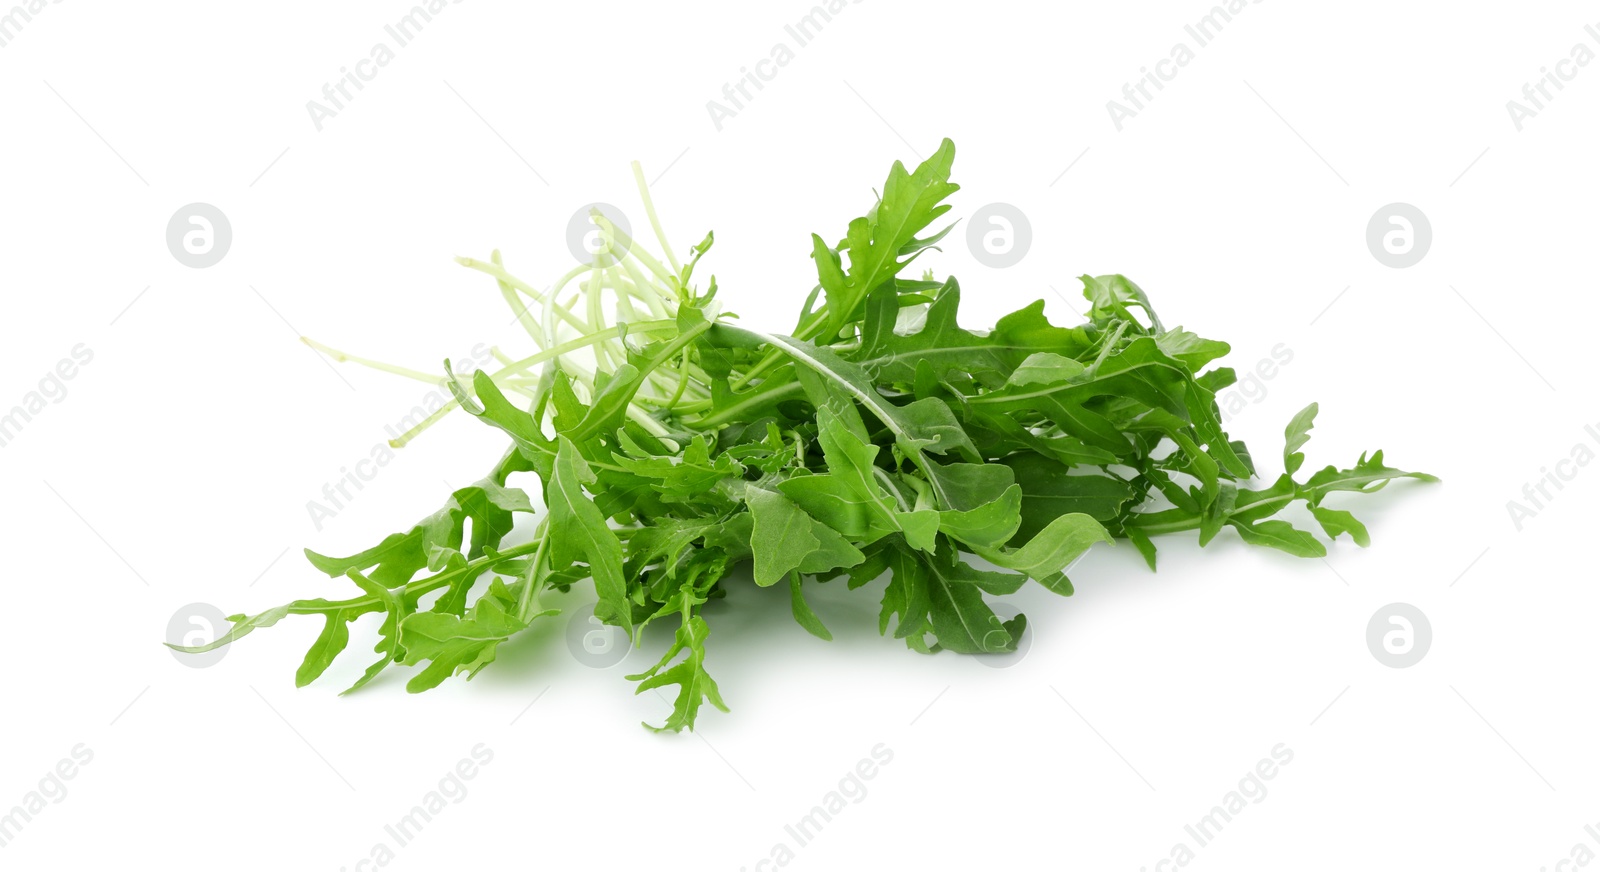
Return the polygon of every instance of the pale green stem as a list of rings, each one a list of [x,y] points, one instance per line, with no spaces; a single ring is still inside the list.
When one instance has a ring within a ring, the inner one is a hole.
[[[548,553],[549,534],[548,536],[549,516],[545,515],[540,521],[535,533],[538,538],[538,547],[530,563],[521,594],[517,612],[518,620],[525,625],[538,604],[536,586],[540,569],[544,562]]]
[[[653,285],[646,284],[643,291],[629,279],[618,272],[618,264],[605,267],[605,277],[602,281],[604,287],[612,289],[618,293],[620,306],[625,302],[629,310],[637,318],[637,313],[633,308],[632,300],[636,299],[652,306],[652,313],[657,317],[672,317],[661,305],[663,298],[661,294]],[[626,302],[622,299],[625,293],[628,298]],[[619,259],[619,264],[624,262]]]
[[[596,212],[593,216],[593,220],[625,243],[627,253],[638,258],[645,266],[670,288],[675,288],[677,284],[677,277],[668,272],[664,266],[646,251],[635,243],[629,236],[618,228],[603,215]]]
[[[527,305],[508,282],[497,277],[496,281],[503,298],[514,313],[518,321],[540,349],[545,347],[542,328],[529,311]],[[492,265],[504,270],[500,251],[496,248],[491,255]]]
[[[632,322],[640,319],[637,311],[633,305],[633,292],[629,289],[622,286],[623,280],[621,276],[616,274],[615,266],[605,268],[603,275],[604,286],[612,288],[616,293],[617,298],[616,309],[618,319],[624,322]]]
[[[351,362],[377,370],[429,383],[438,383],[444,379],[441,375],[427,373],[412,369],[355,356],[325,345],[307,337],[301,337],[301,341],[310,347],[337,362]]]
[[[441,419],[459,405],[454,399],[444,406],[395,439],[389,440],[389,445],[394,448],[402,448],[419,435]]]
[[[581,265],[565,275],[551,290],[547,295],[507,272],[500,266],[472,258],[456,257],[457,263],[492,276],[510,285],[517,290],[537,301],[545,303],[547,312],[546,323],[543,325],[547,341],[551,319],[549,315],[552,309],[554,315],[583,333],[590,333],[594,328],[582,319],[574,315],[564,307],[554,307],[552,304],[559,290],[574,277],[590,268],[586,265]],[[555,343],[549,342],[545,347]]]
[[[576,339],[521,360],[506,363],[505,367],[489,376],[498,384],[525,396],[534,397],[536,392],[509,378],[547,360],[552,360],[564,353],[569,353],[604,338],[617,335],[620,328],[614,327],[605,331]],[[443,407],[388,444],[395,448],[403,447],[459,405],[452,399]],[[346,359],[437,385],[440,378],[423,373],[343,355],[334,359]],[[676,330],[675,322],[657,321],[633,325],[629,329],[639,332],[659,332]],[[592,388],[592,373],[569,362],[565,367],[580,381],[580,386],[586,389]],[[658,436],[668,432],[660,423],[640,412],[636,421]],[[343,354],[332,349],[325,349],[330,356]],[[497,358],[505,362],[504,355],[493,349]],[[474,394],[470,385],[463,385],[467,393]],[[319,351],[324,348],[313,343]]]
[[[671,317],[675,310],[676,300],[671,300],[658,293],[650,281],[639,269],[635,262],[636,258],[628,257],[623,259],[622,266],[653,312],[659,317]],[[667,308],[669,302],[673,308]]]
[[[597,259],[590,272],[586,290],[588,317],[592,324],[597,325],[604,323],[604,318],[601,302],[602,287],[599,279],[601,270]],[[615,368],[612,359],[612,351],[609,341],[599,341],[592,345],[597,367],[608,369]]]
[[[637,161],[633,161],[631,165],[641,199],[650,223],[667,259],[671,265],[674,277],[682,276],[682,270],[664,233],[653,204],[643,173],[641,164]]]

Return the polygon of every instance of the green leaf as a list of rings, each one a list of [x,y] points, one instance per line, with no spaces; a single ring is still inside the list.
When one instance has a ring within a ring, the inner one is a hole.
[[[1262,489],[1240,489],[1233,509],[1229,516],[1230,521],[1248,523],[1272,516],[1302,496],[1300,488],[1289,475],[1282,475],[1271,485]]]
[[[941,513],[931,510],[918,510],[920,511],[896,513],[894,518],[909,545],[921,551],[931,553],[935,550],[941,522]]]
[[[887,508],[879,497],[863,495],[844,477],[832,474],[802,474],[788,479],[778,484],[780,492],[800,506],[805,512],[823,522],[845,536],[862,544],[870,544],[901,529],[892,509]]]
[[[799,572],[810,575],[821,575],[835,570],[855,567],[866,559],[865,554],[840,533],[819,521],[814,520],[811,533],[819,542],[818,547],[807,555],[799,565]]]
[[[454,377],[446,380],[456,400],[465,411],[487,424],[501,430],[510,436],[519,453],[543,476],[547,475],[555,453],[555,445],[543,432],[539,425],[537,416],[521,409],[510,402],[487,372],[480,370],[473,374],[473,383],[476,400],[466,394]]]
[[[1085,365],[1076,360],[1048,352],[1039,352],[1029,356],[1012,372],[1006,383],[1015,386],[1045,385],[1065,383],[1083,376],[1086,371]]]
[[[1227,343],[1202,338],[1193,333],[1179,328],[1160,334],[1156,337],[1158,344],[1167,355],[1182,362],[1189,371],[1198,375],[1207,364],[1228,354],[1232,350]]]
[[[1152,572],[1156,570],[1156,563],[1157,551],[1150,537],[1134,526],[1125,529],[1125,534],[1142,556]]]
[[[346,575],[364,591],[379,601],[385,612],[385,617],[379,631],[380,637],[373,650],[381,655],[352,686],[343,691],[341,695],[351,693],[366,685],[393,662],[402,661],[404,657],[404,649],[400,642],[400,625],[411,612],[407,599],[368,579],[357,571],[352,570]]]
[[[581,558],[588,562],[599,600],[595,614],[607,623],[615,623],[631,636],[633,630],[626,583],[622,571],[622,550],[620,541],[594,503],[584,492],[584,486],[596,482],[596,476],[571,440],[564,435],[557,438],[559,446],[545,494],[549,515],[550,558],[554,567],[563,569]]]
[[[916,455],[924,451],[940,454],[956,451],[971,459],[976,459],[976,451],[965,431],[946,405],[938,399],[927,398],[902,406],[896,406],[883,397],[861,367],[844,359],[831,350],[793,338],[741,331],[768,343],[790,357],[795,363],[820,375],[835,389],[859,403],[887,427],[905,451]]]
[[[800,567],[807,557],[818,549],[821,543],[812,533],[813,519],[783,494],[758,488],[749,488],[746,497],[754,522],[750,548],[754,556],[754,578],[757,584],[764,587],[772,585]]]
[[[1292,475],[1302,466],[1305,457],[1299,450],[1310,438],[1309,434],[1314,424],[1314,420],[1318,412],[1318,404],[1312,403],[1293,417],[1285,430],[1284,464],[1286,473]]]
[[[931,584],[931,627],[941,647],[961,653],[1004,653],[1015,651],[1018,640],[983,600],[982,593],[976,585],[959,583],[942,572],[936,561],[929,561]]]
[[[800,625],[813,635],[826,641],[832,641],[833,637],[804,599],[801,587],[801,576],[797,573],[790,575],[791,583],[791,605],[794,618]]]
[[[1365,526],[1348,511],[1327,508],[1320,506],[1311,506],[1309,510],[1331,540],[1336,539],[1341,533],[1348,534],[1357,545],[1364,548],[1370,546],[1370,536]]]
[[[1299,557],[1326,557],[1326,548],[1309,533],[1298,529],[1288,522],[1280,520],[1266,520],[1250,524],[1233,521],[1229,522],[1238,532],[1243,540],[1250,544],[1274,548]]]
[[[1018,485],[1012,484],[994,498],[971,509],[960,511],[943,510],[939,512],[939,531],[972,547],[997,547],[1006,543],[1016,534],[1022,522],[1023,489]]]
[[[707,701],[724,712],[728,711],[715,682],[704,668],[705,642],[709,634],[709,627],[699,615],[690,613],[689,607],[685,605],[683,622],[676,632],[674,643],[656,666],[644,673],[628,676],[630,680],[640,681],[635,693],[675,684],[680,688],[673,702],[673,711],[661,727],[644,725],[655,732],[680,732],[685,728],[692,728],[700,706]],[[685,655],[675,666],[665,667],[681,653]]]
[[[433,612],[413,614],[401,622],[401,642],[405,649],[405,663],[409,665],[429,664],[414,675],[407,684],[407,691],[420,692],[435,687],[448,677],[465,671],[470,679],[494,660],[498,645],[527,626],[511,614],[515,601],[503,584],[496,580],[465,617]],[[539,614],[555,614],[554,609]]]
[[[898,549],[883,547],[874,547],[865,552],[863,561],[849,569],[847,582],[849,590],[855,590],[879,578],[889,571],[892,559]]]
[[[890,553],[890,578],[882,599],[880,614],[880,633],[886,632],[890,619],[897,617],[895,637],[905,639],[924,633],[928,623],[927,615],[932,603],[925,561],[916,552],[896,546]]]
[[[1223,483],[1217,498],[1205,507],[1200,528],[1199,544],[1203,547],[1219,533],[1232,514],[1237,504],[1238,488],[1231,483]]]
[[[938,576],[943,583],[954,585],[970,585],[988,594],[997,596],[1014,594],[1028,579],[1026,575],[1018,573],[981,570],[972,566],[961,560],[957,551],[945,545],[934,556],[922,555],[924,561]]]
[[[668,502],[678,502],[704,500],[725,479],[741,477],[745,467],[727,453],[720,453],[714,458],[710,456],[709,441],[703,436],[697,436],[690,440],[680,453],[664,455],[640,454],[644,456],[615,455],[614,459],[619,466],[644,480]]]
[[[229,630],[208,643],[195,646],[184,646],[169,642],[165,643],[169,648],[184,653],[196,654],[214,650],[242,638],[256,629],[270,627],[291,613],[308,614],[324,614],[333,603],[323,599],[311,600],[299,600],[250,616],[240,614],[227,617],[231,624]]]
[[[1005,409],[1030,409],[1045,397],[1064,403],[1079,402],[1105,396],[1126,396],[1136,399],[1152,408],[1162,409],[1181,418],[1188,415],[1185,392],[1191,378],[1181,364],[1167,355],[1153,339],[1142,337],[1134,340],[1118,351],[1072,377],[1050,382],[1036,382],[1008,387],[971,399],[973,405],[997,405]]]
[[[932,241],[918,240],[916,235],[951,208],[940,203],[959,188],[948,180],[955,153],[954,143],[945,138],[936,152],[909,174],[900,162],[894,162],[884,186],[882,198],[867,216],[852,220],[842,250],[849,255],[849,270],[840,270],[838,256],[815,237],[813,257],[828,303],[825,335],[835,335],[854,318],[868,293],[900,272]]]
[[[1402,478],[1408,478],[1428,482],[1438,482],[1438,478],[1430,474],[1404,471],[1384,466],[1383,453],[1380,449],[1369,458],[1364,453],[1353,469],[1342,470],[1329,466],[1311,476],[1304,487],[1307,499],[1313,505],[1317,505],[1328,493],[1338,491],[1350,491],[1371,493],[1381,489],[1391,481]]]
[[[988,337],[995,352],[1014,370],[1033,353],[1048,352],[1065,358],[1076,359],[1090,350],[1094,340],[1083,327],[1066,328],[1052,325],[1044,314],[1045,300],[1039,299],[1022,309],[1002,317]]]
[[[425,567],[436,571],[444,565],[449,553],[462,552],[467,560],[477,559],[488,548],[497,548],[513,527],[515,513],[533,513],[525,491],[503,487],[491,479],[485,479],[454,492],[444,506],[406,532],[389,535],[377,546],[344,558],[325,556],[307,549],[305,555],[316,568],[333,577],[343,576],[352,571],[362,571],[375,582],[387,588],[399,587]],[[471,543],[463,543],[468,519],[473,523]]]
[[[914,547],[931,551],[940,520],[936,511],[897,511],[893,494],[886,490],[882,478],[888,475],[874,464],[880,448],[866,442],[843,418],[825,406],[817,411],[818,436],[830,473],[790,478],[779,485],[781,491],[813,516],[844,534],[871,542],[891,532],[903,532]]]
[[[1140,309],[1151,323],[1151,332],[1160,333],[1165,332],[1145,293],[1135,284],[1121,275],[1110,275],[1095,277],[1085,275],[1080,277],[1084,287],[1084,296],[1093,304],[1089,316],[1092,322],[1102,325],[1120,321],[1143,328],[1132,314],[1131,309]]]
[[[896,330],[901,307],[900,294],[892,285],[881,285],[869,295],[862,325],[861,345],[845,357],[858,364],[879,384],[912,384],[920,367],[926,365],[934,375],[941,378],[954,373],[986,376],[993,383],[1003,382],[1007,365],[993,341],[961,328],[956,319],[960,301],[960,291],[955,279],[950,279],[939,288],[918,331],[901,333]]]
[[[1024,573],[1029,577],[1042,582],[1061,572],[1096,542],[1112,542],[1111,536],[1099,522],[1086,514],[1074,513],[1058,517],[1020,548],[1011,550],[975,548],[975,553],[998,566]]]
[[[296,674],[296,687],[303,687],[311,683],[325,671],[339,653],[347,647],[349,640],[349,631],[348,618],[341,612],[335,612],[325,615],[325,627],[308,650]]]
[[[1012,472],[1022,491],[1021,522],[1015,536],[1017,541],[1024,542],[1034,537],[1054,519],[1067,514],[1084,514],[1103,522],[1114,520],[1137,495],[1131,483],[1112,475],[1096,471],[1080,472],[1055,460],[1030,452],[1006,456],[1002,461]]]

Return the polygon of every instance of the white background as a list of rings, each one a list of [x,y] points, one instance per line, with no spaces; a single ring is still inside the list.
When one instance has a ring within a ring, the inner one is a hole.
[[[94,758],[0,853],[4,869],[100,868],[141,859],[245,869],[350,869],[479,742],[494,758],[389,866],[422,870],[502,862],[541,868],[751,869],[880,742],[894,758],[789,864],[792,868],[988,868],[1031,860],[1061,869],[1153,869],[1181,842],[1203,869],[1554,869],[1598,825],[1593,544],[1598,467],[1586,468],[1518,531],[1506,506],[1600,425],[1593,384],[1597,64],[1588,66],[1518,132],[1504,105],[1600,26],[1593,3],[1504,6],[1252,3],[1119,133],[1104,104],[1182,41],[1209,4],[886,3],[848,5],[719,132],[705,104],[781,41],[808,3],[518,4],[473,0],[448,7],[319,133],[305,107],[409,8],[405,3],[119,4],[70,0],[43,8],[0,51],[0,413],[17,403],[79,342],[94,352],[68,389],[0,451],[6,574],[0,813],[17,803],[79,742]],[[490,280],[451,261],[500,247],[514,272],[542,284],[569,268],[564,226],[589,201],[638,209],[627,161],[640,159],[678,250],[716,230],[707,268],[746,321],[783,331],[812,283],[808,234],[837,239],[896,160],[928,155],[943,135],[957,142],[955,216],[1006,201],[1031,218],[1033,249],[1009,270],[978,265],[957,233],[926,264],[962,280],[969,328],[1042,297],[1055,318],[1076,317],[1075,275],[1123,272],[1149,291],[1166,321],[1231,343],[1241,372],[1284,343],[1294,358],[1228,426],[1275,476],[1283,424],[1305,403],[1322,402],[1307,466],[1348,465],[1366,448],[1445,479],[1339,503],[1368,520],[1371,549],[1340,540],[1324,563],[1246,548],[1227,533],[1202,552],[1185,536],[1162,540],[1161,573],[1148,573],[1131,547],[1094,550],[1073,572],[1079,594],[1063,601],[1032,585],[1013,600],[1032,619],[1031,649],[1006,669],[949,654],[923,658],[876,634],[877,592],[825,588],[814,601],[837,641],[814,640],[789,619],[786,593],[740,584],[710,618],[710,666],[733,713],[703,710],[698,734],[651,735],[667,704],[622,679],[659,654],[661,638],[608,671],[570,657],[560,619],[513,642],[480,678],[409,696],[397,671],[359,695],[336,697],[364,666],[376,629],[367,623],[325,679],[297,692],[291,678],[318,622],[294,618],[239,643],[214,668],[189,669],[161,645],[173,612],[194,601],[251,613],[297,596],[347,595],[297,556],[358,550],[429,512],[498,457],[499,435],[459,415],[426,434],[318,532],[305,507],[427,393],[426,385],[319,359],[297,335],[427,371],[485,341],[527,354]],[[1390,602],[1413,603],[1431,618],[1434,646],[1418,666],[1390,670],[1367,651],[1367,620]],[[173,212],[199,200],[230,216],[233,249],[209,270],[180,266],[163,240]],[[1400,200],[1431,218],[1433,248],[1411,269],[1380,266],[1363,238],[1374,211]],[[1253,803],[1202,849],[1184,833],[1281,742],[1295,755]]]

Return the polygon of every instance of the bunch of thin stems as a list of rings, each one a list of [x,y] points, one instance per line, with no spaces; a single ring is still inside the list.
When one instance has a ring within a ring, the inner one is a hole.
[[[638,161],[631,166],[643,205],[666,262],[660,262],[597,209],[590,211],[597,243],[592,262],[575,266],[543,291],[507,272],[497,249],[487,261],[458,256],[457,262],[494,278],[505,301],[538,350],[517,360],[493,346],[489,352],[501,368],[487,373],[501,390],[534,400],[546,389],[557,369],[567,374],[580,401],[588,401],[594,395],[596,371],[609,371],[626,362],[630,351],[645,339],[676,335],[678,306],[689,299],[688,281],[694,260],[685,269],[679,262],[662,229]],[[691,361],[687,348],[681,358],[652,369],[627,409],[629,418],[657,437],[667,437],[670,431],[653,412],[710,405],[705,373]],[[304,343],[339,362],[351,362],[436,386],[449,377],[349,354],[303,336]],[[454,398],[389,443],[401,448],[460,406]],[[471,379],[455,378],[466,394],[475,395]],[[574,291],[563,303],[559,299],[571,287]]]

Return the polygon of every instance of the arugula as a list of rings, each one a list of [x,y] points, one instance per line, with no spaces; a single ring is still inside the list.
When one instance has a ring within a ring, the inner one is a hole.
[[[1316,404],[1297,414],[1286,428],[1282,475],[1262,485],[1249,450],[1224,432],[1215,396],[1235,380],[1232,370],[1212,365],[1229,352],[1227,344],[1163,325],[1146,292],[1121,275],[1081,277],[1088,319],[1075,327],[1051,324],[1038,300],[979,332],[959,325],[961,290],[955,279],[908,278],[907,269],[947,233],[954,145],[948,141],[913,171],[894,163],[877,203],[850,222],[836,247],[813,234],[811,255],[818,280],[789,336],[741,326],[719,308],[715,277],[701,291],[693,272],[715,240],[709,233],[682,264],[666,242],[642,181],[639,189],[663,253],[659,257],[596,214],[608,252],[541,291],[508,272],[499,255],[461,263],[491,276],[536,349],[465,380],[444,366],[453,403],[395,442],[403,444],[456,407],[504,434],[511,444],[482,481],[453,492],[440,511],[348,558],[306,552],[314,567],[357,588],[346,600],[306,599],[233,619],[229,632],[195,652],[227,644],[290,615],[318,615],[325,623],[295,675],[300,686],[319,678],[351,642],[351,622],[381,612],[374,662],[349,690],[365,686],[392,663],[414,667],[406,688],[416,692],[490,665],[502,643],[560,611],[574,584],[593,583],[596,616],[634,639],[654,620],[677,622],[672,643],[656,666],[632,677],[639,690],[677,688],[661,730],[692,728],[703,704],[727,710],[706,665],[713,646],[704,606],[747,578],[762,587],[786,584],[796,624],[823,640],[832,635],[806,600],[806,587],[845,578],[851,591],[888,574],[878,608],[880,628],[919,652],[994,654],[1015,650],[1027,619],[1000,620],[988,603],[1032,581],[1059,595],[1073,594],[1067,571],[1092,546],[1124,539],[1155,569],[1157,535],[1192,530],[1203,546],[1229,530],[1241,540],[1307,558],[1326,554],[1324,542],[1277,515],[1298,502],[1327,537],[1369,545],[1369,530],[1346,509],[1327,504],[1343,492],[1371,493],[1398,479],[1436,480],[1386,465],[1381,451],[1303,475]],[[508,546],[519,514],[537,519],[531,540]],[[337,357],[432,380],[430,376],[318,347]]]

